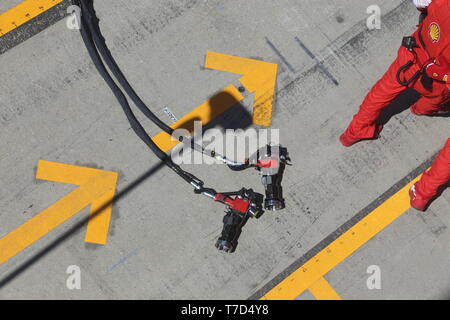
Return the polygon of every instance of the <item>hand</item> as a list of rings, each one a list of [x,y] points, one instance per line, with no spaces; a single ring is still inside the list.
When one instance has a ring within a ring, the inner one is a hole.
[[[450,63],[442,56],[440,56],[436,58],[434,62],[426,66],[426,72],[429,77],[435,80],[447,83],[448,84],[450,80],[448,76],[450,72]]]

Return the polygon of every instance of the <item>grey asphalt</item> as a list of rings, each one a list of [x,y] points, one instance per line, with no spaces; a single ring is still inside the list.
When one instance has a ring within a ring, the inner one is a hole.
[[[22,2],[22,0],[7,0],[9,1],[5,1],[0,4],[0,12],[4,12],[14,7]]]
[[[449,135],[448,118],[415,117],[407,109],[391,118],[379,140],[360,143],[349,149],[343,148],[337,140],[367,92],[394,58],[402,37],[413,32],[419,15],[410,1],[329,0],[303,1],[136,0],[132,2],[97,0],[96,5],[104,36],[118,62],[141,97],[163,120],[171,121],[163,111],[166,106],[179,118],[237,79],[237,75],[203,69],[207,50],[278,63],[277,97],[273,117],[273,127],[280,129],[282,144],[288,147],[294,165],[287,169],[283,182],[287,207],[285,211],[265,214],[261,219],[247,223],[235,254],[228,255],[218,252],[213,245],[221,229],[223,207],[193,194],[192,189],[165,168],[159,170],[114,205],[111,229],[107,245],[102,247],[84,243],[85,228],[78,231],[0,289],[0,298],[83,299],[247,299],[306,253],[438,151]],[[0,238],[68,193],[76,187],[34,179],[39,159],[119,171],[118,189],[122,190],[158,162],[131,130],[117,102],[90,62],[78,31],[68,29],[63,19],[0,55],[0,176]],[[343,298],[448,299],[450,290],[449,249],[450,238],[449,195],[448,189],[425,214],[410,210],[325,277]],[[185,168],[222,190],[233,190],[243,185],[263,191],[255,172],[232,175],[225,167],[192,165]],[[0,280],[18,268],[88,214],[87,209],[0,267]],[[382,273],[382,290],[368,290],[365,285],[369,265],[379,265]],[[368,30],[366,8],[374,3],[382,9],[381,30]],[[68,290],[66,269],[70,264],[81,267],[81,290]],[[402,108],[410,98],[406,96],[394,108]],[[149,122],[144,121],[150,133],[158,133]],[[0,5],[2,11],[18,1]]]

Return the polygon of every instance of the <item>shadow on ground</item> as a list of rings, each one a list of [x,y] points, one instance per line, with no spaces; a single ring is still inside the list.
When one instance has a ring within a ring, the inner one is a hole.
[[[62,244],[81,229],[85,227],[88,221],[93,218],[105,209],[112,204],[113,205],[130,193],[142,183],[166,165],[162,162],[161,162],[154,166],[114,196],[112,200],[107,202],[89,216],[76,224],[43,248],[36,253],[30,258],[18,266],[11,272],[2,279],[0,279],[0,288],[2,288],[8,284],[33,265],[38,262],[53,250]]]
[[[383,110],[377,120],[377,123],[385,125],[395,116],[410,108],[421,96],[418,92],[412,89],[408,89],[405,91],[387,107]],[[444,118],[450,117],[450,112],[444,114],[430,115],[426,115],[429,117],[446,117]]]
[[[30,267],[44,258],[54,249],[61,245],[72,236],[85,227],[89,220],[93,218],[107,207],[111,205],[115,205],[119,200],[121,200],[154,174],[166,166],[162,161],[157,164],[144,173],[138,178],[116,194],[112,200],[106,203],[100,208],[84,219],[73,226],[65,232],[14,269],[2,279],[0,279],[0,288],[4,287],[20,275]],[[233,101],[234,106],[225,112],[220,114],[216,114],[219,107],[223,105],[224,101],[229,103],[234,97],[226,93],[221,93],[211,98],[210,105],[211,106],[210,115],[215,119],[204,128],[210,128],[214,126],[219,126],[225,129],[244,129],[249,127],[252,123],[252,117],[244,107],[237,101]],[[199,119],[194,117],[181,126],[188,129],[193,128],[193,121]]]
[[[390,119],[408,109],[420,98],[420,94],[412,89],[408,89],[405,91],[387,107],[382,111],[378,119],[377,118],[377,123],[385,125],[390,121]]]

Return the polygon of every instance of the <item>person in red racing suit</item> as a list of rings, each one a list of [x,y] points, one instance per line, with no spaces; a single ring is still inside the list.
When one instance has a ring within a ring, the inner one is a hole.
[[[449,76],[450,70],[450,0],[412,0],[425,17],[409,40],[414,40],[410,46],[402,45],[398,51],[398,56],[384,75],[375,85],[368,94],[345,132],[340,136],[340,141],[344,146],[349,147],[362,140],[378,138],[383,126],[376,122],[382,111],[406,89],[411,88],[417,91],[421,97],[410,109],[413,114],[420,115],[429,115],[450,111],[450,80]],[[424,210],[431,200],[437,195],[439,187],[446,184],[449,180],[450,172],[450,139],[433,164],[432,168],[423,175],[421,180],[410,190],[411,205],[418,210]]]
[[[411,188],[409,192],[411,200],[411,206],[416,209],[424,212],[430,202],[439,192],[439,188],[447,184],[450,180],[450,138],[448,138],[446,144],[433,163],[431,168],[423,174],[420,180]]]
[[[341,143],[348,147],[361,140],[377,138],[383,127],[375,122],[383,109],[387,106],[409,87],[421,93],[421,98],[410,108],[414,114],[425,115],[432,114],[446,109],[450,103],[449,94],[449,79],[447,75],[450,70],[450,0],[433,0],[426,9],[428,14],[413,36],[417,44],[411,51],[402,45],[398,51],[398,56],[385,74],[370,91],[360,107],[359,111],[354,117],[348,128],[340,138]],[[425,88],[422,81],[423,76],[434,79],[431,88]],[[404,83],[411,79],[413,80],[407,85],[401,85],[398,80]],[[407,63],[412,63],[409,67],[401,70]],[[414,78],[419,72],[423,73]],[[400,79],[396,78],[398,74]]]

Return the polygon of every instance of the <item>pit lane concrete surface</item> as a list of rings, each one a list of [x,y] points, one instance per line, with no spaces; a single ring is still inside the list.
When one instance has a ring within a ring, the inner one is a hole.
[[[407,189],[430,164],[449,136],[448,117],[414,117],[407,108],[418,96],[409,90],[383,113],[385,128],[379,140],[362,142],[346,149],[337,141],[366,94],[395,58],[402,37],[415,31],[419,13],[409,0],[322,0],[308,1],[176,0],[94,1],[103,34],[114,57],[139,95],[160,118],[170,124],[186,115],[208,119],[210,127],[225,129],[265,129],[260,124],[269,121],[272,129],[279,129],[280,142],[288,148],[293,165],[286,168],[283,183],[286,210],[266,213],[258,220],[250,220],[243,229],[236,252],[226,255],[213,247],[221,231],[224,206],[194,194],[191,187],[165,168],[131,129],[117,101],[92,64],[78,30],[71,28],[67,9],[71,2],[33,0],[0,2],[0,53],[0,255],[0,299],[11,299],[443,299],[450,299],[450,193],[446,189],[424,214],[409,208]],[[276,68],[273,110],[267,104],[256,125],[252,113],[258,94],[246,87],[241,74],[223,71],[229,66],[220,59],[207,60],[213,54],[249,59],[239,61],[238,66],[245,69],[248,63],[258,63],[259,68]],[[234,173],[222,165],[195,164],[182,166],[220,191],[234,191],[246,186],[263,193],[259,175],[252,170]],[[86,224],[87,217],[115,194],[115,204],[102,208],[100,216]],[[12,12],[17,5],[40,11],[21,24],[13,22],[27,19],[23,12]],[[380,8],[381,28],[369,29],[366,21]],[[160,132],[151,122],[138,115],[152,137]],[[208,68],[208,62],[223,67]]]

